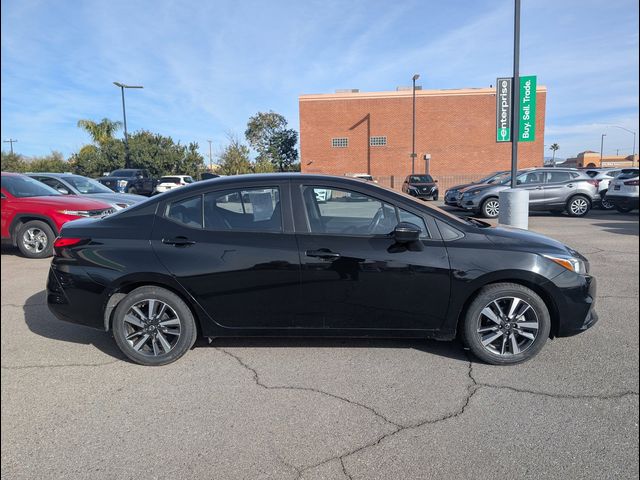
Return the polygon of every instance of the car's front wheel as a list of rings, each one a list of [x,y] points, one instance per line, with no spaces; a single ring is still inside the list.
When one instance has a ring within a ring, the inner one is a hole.
[[[16,240],[18,248],[23,255],[28,258],[45,258],[52,255],[53,245],[55,239],[55,235],[51,227],[43,221],[35,220],[27,222],[20,227],[17,233]]]
[[[499,213],[499,199],[494,197],[485,200],[482,204],[481,209],[481,213],[484,217],[489,218],[494,218],[498,217]]]
[[[114,313],[113,324],[113,335],[120,350],[130,359],[139,364],[149,366],[158,366],[170,363],[180,358],[193,346],[197,335],[196,324],[191,310],[179,296],[163,288],[152,286],[144,286],[134,290],[121,300]]]
[[[535,356],[542,348],[549,336],[551,324],[548,308],[542,299],[532,290],[519,284],[507,283],[499,283],[486,286],[480,291],[467,310],[461,332],[463,341],[476,357],[485,362],[496,365],[508,365],[523,362]]]

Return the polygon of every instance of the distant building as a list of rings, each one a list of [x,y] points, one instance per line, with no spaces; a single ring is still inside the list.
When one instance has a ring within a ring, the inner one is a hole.
[[[577,157],[569,158],[561,165],[564,167],[588,168],[603,167],[627,167],[638,166],[638,155],[619,156],[617,155],[603,155],[602,160],[600,157],[600,153],[588,150],[578,154]]]
[[[362,92],[350,90],[332,94],[312,94],[299,96],[301,171],[308,173],[322,173],[340,175],[351,172],[370,174],[381,183],[399,188],[405,176],[412,173],[412,89],[381,92]],[[510,169],[512,143],[496,143],[496,88],[468,88],[447,90],[416,90],[416,146],[415,173],[424,173],[427,167],[424,155],[430,155],[429,170],[442,184],[451,182],[476,179],[491,172]],[[544,161],[544,139],[546,88],[539,86],[537,90],[537,107],[535,141],[519,143],[519,167],[543,166]]]

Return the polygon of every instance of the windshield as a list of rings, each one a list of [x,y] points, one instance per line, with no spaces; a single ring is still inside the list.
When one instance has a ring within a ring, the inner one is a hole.
[[[181,177],[161,177],[159,181],[161,183],[174,183],[179,184],[181,179],[179,178]]]
[[[510,172],[499,172],[479,181],[479,183],[484,183],[489,184],[498,183],[502,182],[505,178],[510,178]]]
[[[409,177],[409,182],[412,183],[433,183],[433,178],[429,175],[413,175]]]
[[[59,192],[35,179],[25,176],[2,176],[1,183],[2,188],[6,189],[12,196],[20,198],[44,196],[62,195]]]
[[[100,183],[92,179],[80,176],[66,176],[61,178],[70,184],[81,194],[115,193],[112,190]]]
[[[637,177],[639,176],[639,170],[637,169],[623,169],[620,174],[617,178],[620,179],[627,179]]]
[[[111,173],[110,176],[119,177],[129,177],[134,176],[135,171],[131,170],[116,170]]]

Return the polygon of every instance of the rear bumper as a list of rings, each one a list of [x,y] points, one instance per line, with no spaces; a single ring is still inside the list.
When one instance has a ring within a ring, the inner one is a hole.
[[[605,197],[606,200],[616,206],[619,206],[627,208],[639,208],[639,197],[626,196],[620,195],[610,195],[608,192]]]
[[[46,290],[48,308],[55,317],[63,321],[87,326],[98,329],[104,329],[104,324],[101,314],[102,303],[101,292],[97,291],[95,282],[83,272],[76,271],[72,274],[63,270],[55,270],[52,266],[49,271]]]

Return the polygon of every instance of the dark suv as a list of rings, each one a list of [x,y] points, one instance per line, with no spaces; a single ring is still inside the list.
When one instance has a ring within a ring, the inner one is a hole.
[[[407,176],[404,182],[403,181],[402,191],[417,198],[425,200],[431,199],[432,200],[438,200],[438,191],[437,180],[434,180],[429,174],[415,174]]]
[[[156,186],[156,181],[150,175],[148,170],[144,169],[120,169],[112,172],[110,175],[96,179],[98,181],[112,190],[121,193],[137,194],[151,196]]]

